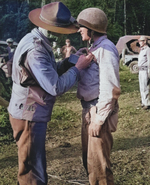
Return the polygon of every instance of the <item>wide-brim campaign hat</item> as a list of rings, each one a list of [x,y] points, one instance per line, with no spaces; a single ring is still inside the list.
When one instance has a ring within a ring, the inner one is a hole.
[[[68,34],[75,33],[78,31],[77,23],[76,19],[72,17],[70,12],[68,8],[61,2],[52,2],[52,3],[45,5],[41,8],[38,8],[31,11],[28,16],[31,22],[37,26],[53,32],[64,34]]]

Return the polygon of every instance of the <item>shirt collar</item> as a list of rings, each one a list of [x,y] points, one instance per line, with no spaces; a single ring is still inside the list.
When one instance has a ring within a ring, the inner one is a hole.
[[[46,36],[40,32],[37,28],[34,28],[31,32],[34,36],[40,40],[40,42],[42,42],[46,49],[50,52],[52,52],[52,47],[51,49],[50,43]]]
[[[141,50],[143,50],[147,48],[149,46],[146,45],[142,47],[141,46]]]
[[[107,35],[102,35],[104,36],[99,37],[99,39],[94,42],[92,46],[92,48],[94,48],[100,44],[103,40],[107,38]]]
[[[37,28],[35,28],[31,31],[38,39],[43,40],[49,45],[50,45],[50,43],[48,39],[47,40],[47,36],[46,38],[45,35],[40,32]]]

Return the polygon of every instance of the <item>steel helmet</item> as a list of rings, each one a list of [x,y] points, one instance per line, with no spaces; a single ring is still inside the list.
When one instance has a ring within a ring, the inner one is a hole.
[[[13,43],[13,39],[11,38],[9,38],[5,41],[8,43]]]
[[[108,22],[106,14],[100,9],[98,8],[87,8],[80,12],[77,18],[77,22],[81,25],[82,25],[94,31],[101,33],[106,33],[107,26]]]

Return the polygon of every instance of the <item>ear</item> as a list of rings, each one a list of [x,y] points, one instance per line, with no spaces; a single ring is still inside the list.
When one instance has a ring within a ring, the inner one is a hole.
[[[87,30],[87,34],[91,39],[91,34],[92,30],[88,29]]]
[[[144,44],[147,44],[147,40],[144,40]]]

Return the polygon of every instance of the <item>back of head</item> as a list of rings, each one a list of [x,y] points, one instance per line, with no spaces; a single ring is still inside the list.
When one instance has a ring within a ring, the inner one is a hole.
[[[98,8],[87,8],[80,12],[80,13],[77,18],[77,22],[81,25],[87,27],[87,28],[99,33],[106,33],[107,27],[108,22],[106,14],[100,9]]]

